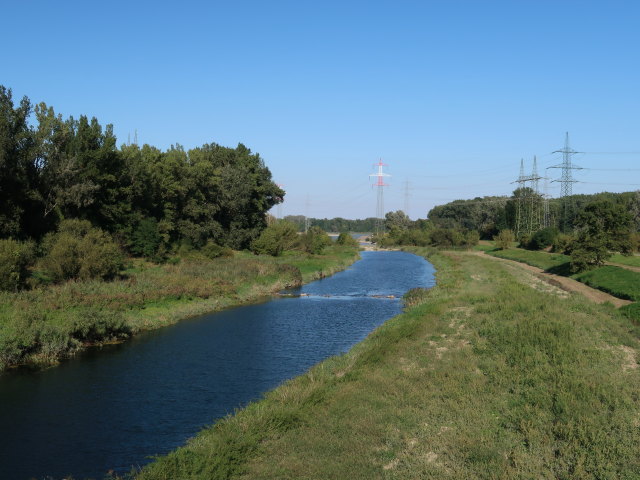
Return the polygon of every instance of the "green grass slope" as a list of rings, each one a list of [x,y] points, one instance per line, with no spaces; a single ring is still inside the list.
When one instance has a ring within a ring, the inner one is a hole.
[[[566,264],[570,261],[570,257],[562,254],[553,254],[542,251],[536,251],[521,249],[517,249],[499,250],[487,251],[488,254],[501,258],[513,260],[537,267],[546,270],[556,268]]]
[[[561,275],[568,276],[589,286],[606,292],[616,297],[636,301],[640,300],[640,273],[616,266],[602,266],[588,271],[575,274],[571,274],[569,263],[571,258],[565,255],[548,253],[543,251],[532,251],[521,249],[511,249],[507,250],[486,251],[489,254],[501,258],[508,259],[531,265]],[[617,255],[623,258],[634,258],[632,257],[624,257]]]
[[[614,266],[604,266],[599,268],[581,273],[572,277],[590,286],[604,291],[616,297],[636,301],[640,301],[640,273]]]
[[[137,475],[137,479],[335,479],[356,478],[379,479],[640,479],[640,371],[638,367],[638,329],[610,306],[592,305],[580,298],[560,299],[520,283],[503,264],[471,255],[453,254],[434,258],[438,271],[438,286],[429,292],[413,291],[407,312],[390,320],[345,355],[331,358],[269,393],[264,398],[203,431],[182,448],[156,460]]]

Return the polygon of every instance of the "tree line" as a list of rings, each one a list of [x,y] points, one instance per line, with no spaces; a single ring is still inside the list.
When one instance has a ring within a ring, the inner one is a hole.
[[[10,89],[0,85],[0,240],[5,242],[0,248],[0,256],[6,254],[8,259],[0,260],[0,266],[6,277],[19,278],[24,268],[6,264],[12,258],[22,258],[21,265],[33,260],[33,256],[44,257],[59,247],[59,256],[103,245],[106,252],[113,252],[112,243],[125,253],[159,259],[183,245],[193,248],[201,248],[209,244],[236,249],[248,248],[266,226],[266,212],[284,198],[284,191],[272,181],[271,174],[260,156],[241,144],[234,149],[211,143],[187,150],[176,144],[164,151],[151,145],[118,145],[111,125],[102,126],[95,117],[64,118],[45,103],[34,104],[26,97],[15,103]],[[70,236],[84,242],[83,247],[72,243]],[[56,245],[62,240],[67,250]]]
[[[536,209],[536,223],[530,227],[529,235],[543,228],[542,222],[543,208],[543,197],[527,189],[516,189],[511,197],[501,196],[487,196],[466,200],[458,200],[435,207],[429,211],[428,218],[434,225],[443,228],[454,228],[466,230],[476,230],[483,239],[491,239],[501,231],[508,229],[517,232],[518,209],[521,209],[520,215],[526,219],[530,214],[532,208]],[[590,195],[584,194],[574,195],[564,198],[548,199],[548,211],[549,227],[554,227],[565,233],[571,233],[582,226],[580,216],[587,206],[595,202],[607,201],[617,205],[631,216],[632,225],[636,231],[640,230],[640,191],[617,193],[604,192]],[[520,202],[526,196],[527,202]]]
[[[102,126],[95,117],[64,118],[44,103],[33,106],[26,96],[15,106],[10,90],[0,85],[0,238],[39,239],[56,228],[63,219],[73,218],[87,220],[94,226],[109,232],[126,248],[135,249],[136,240],[141,234],[156,235],[165,248],[182,241],[201,247],[209,240],[234,248],[246,248],[266,225],[265,213],[283,198],[284,192],[271,180],[271,173],[260,156],[241,144],[232,149],[212,143],[188,150],[177,144],[165,151],[149,145],[123,145],[118,149],[112,125]]]
[[[340,217],[336,217],[331,219],[323,218],[324,219],[314,218],[309,218],[309,226],[318,227],[326,232],[335,232],[339,233],[346,232],[371,232],[375,230],[376,223],[376,219],[372,217],[361,219],[347,219]],[[298,231],[305,231],[305,221],[306,217],[302,215],[287,215],[283,219],[297,226]]]
[[[543,225],[543,197],[526,187],[515,190],[511,197],[484,197],[467,200],[459,200],[435,207],[428,213],[428,220],[411,221],[402,211],[386,213],[385,232],[374,239],[383,246],[406,245],[470,248],[481,239],[494,240],[497,248],[504,249],[511,248],[516,241],[520,247],[532,250],[546,249],[571,256],[570,266],[573,273],[603,265],[613,252],[629,256],[640,247],[640,191],[617,193],[606,192],[590,195],[575,195],[549,201],[545,216],[550,225]]]

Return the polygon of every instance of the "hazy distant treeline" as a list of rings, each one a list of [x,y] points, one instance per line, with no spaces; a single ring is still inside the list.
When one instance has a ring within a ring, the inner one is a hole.
[[[482,238],[490,239],[500,231],[506,229],[515,230],[519,207],[521,218],[528,218],[531,207],[535,206],[538,219],[542,220],[544,214],[543,197],[525,189],[518,189],[509,197],[485,196],[467,200],[458,200],[435,207],[428,212],[428,219],[436,226],[442,228],[453,228],[478,231]],[[609,200],[616,204],[620,204],[629,211],[635,223],[636,230],[640,230],[640,192],[612,193],[606,192],[588,195],[575,195],[562,199],[549,199],[548,206],[548,214],[550,226],[554,226],[565,231],[570,231],[574,229],[576,218],[586,205],[596,201]],[[525,196],[526,200],[518,206],[519,198]]]
[[[56,228],[62,219],[76,218],[90,221],[92,225],[111,233],[121,246],[127,248],[135,243],[136,238],[152,236],[166,246],[185,241],[195,247],[205,245],[208,240],[235,248],[246,248],[266,225],[265,213],[283,198],[284,192],[272,181],[270,172],[260,157],[241,144],[234,148],[223,147],[214,143],[188,150],[176,145],[165,151],[152,146],[125,145],[117,147],[112,125],[102,126],[95,117],[64,118],[44,103],[33,106],[26,96],[15,106],[10,90],[0,85],[0,238],[39,239]]]
[[[316,226],[327,232],[374,232],[376,219],[371,218],[351,220],[338,217],[336,218],[326,219],[309,218],[310,226]],[[291,215],[289,216],[285,216],[284,219],[295,224],[301,232],[304,230],[305,222],[305,216],[299,215]]]

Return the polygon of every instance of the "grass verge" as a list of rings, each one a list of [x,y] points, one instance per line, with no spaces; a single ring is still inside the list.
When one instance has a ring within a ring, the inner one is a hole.
[[[572,274],[569,267],[570,256],[549,253],[542,251],[532,251],[521,249],[486,251],[487,254],[528,264],[559,275],[567,276],[619,298],[640,301],[640,273],[615,266],[605,266],[577,274]]]
[[[185,259],[178,264],[156,265],[137,260],[125,273],[124,278],[110,282],[97,281],[73,282],[18,293],[0,292],[0,371],[17,364],[49,365],[90,345],[122,340],[140,331],[162,327],[186,318],[257,300],[284,288],[296,286],[344,268],[357,259],[356,249],[333,245],[321,255],[291,253],[279,258],[241,253],[231,258],[207,259],[203,257]]]
[[[625,265],[636,267],[640,267],[640,255],[627,256],[619,254],[614,254],[609,260],[610,262]]]
[[[566,264],[570,261],[570,257],[562,254],[552,254],[542,251],[534,251],[521,249],[498,250],[486,251],[486,253],[497,257],[516,261],[547,270],[560,267]]]
[[[619,298],[636,301],[640,301],[640,273],[614,266],[604,266],[599,268],[574,275],[574,278],[594,288],[599,289]]]
[[[504,265],[475,256],[454,253],[431,258],[438,270],[438,286],[429,291],[411,292],[411,308],[387,322],[345,355],[328,359],[245,408],[202,431],[184,447],[158,459],[137,474],[137,479],[334,479],[351,478],[394,479],[479,479],[554,478],[569,479],[638,478],[640,474],[640,406],[640,372],[637,361],[638,337],[630,322],[610,306],[589,304],[580,298],[559,299],[521,284]]]

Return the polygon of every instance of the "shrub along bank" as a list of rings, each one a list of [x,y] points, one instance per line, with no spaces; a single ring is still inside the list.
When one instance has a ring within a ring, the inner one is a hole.
[[[177,262],[158,265],[136,258],[120,278],[107,282],[96,279],[83,281],[78,280],[17,292],[0,292],[0,371],[9,366],[23,363],[50,364],[91,344],[123,340],[141,330],[152,329],[174,323],[184,318],[255,300],[284,288],[327,275],[345,267],[357,258],[357,249],[331,245],[322,256],[289,251],[279,258],[239,253],[232,257],[221,256],[211,259],[201,252],[192,252]]]
[[[640,431],[638,427],[640,382],[638,329],[610,306],[591,304],[575,296],[565,299],[532,289],[499,262],[457,253],[432,257],[438,271],[438,286],[429,291],[411,291],[406,312],[390,320],[346,354],[326,360],[299,377],[266,394],[265,398],[205,429],[182,448],[153,462],[136,475],[139,480],[187,478],[192,479],[276,479],[377,478],[400,479],[436,478],[447,479],[474,478],[559,478],[568,479],[637,478],[640,474]]]

